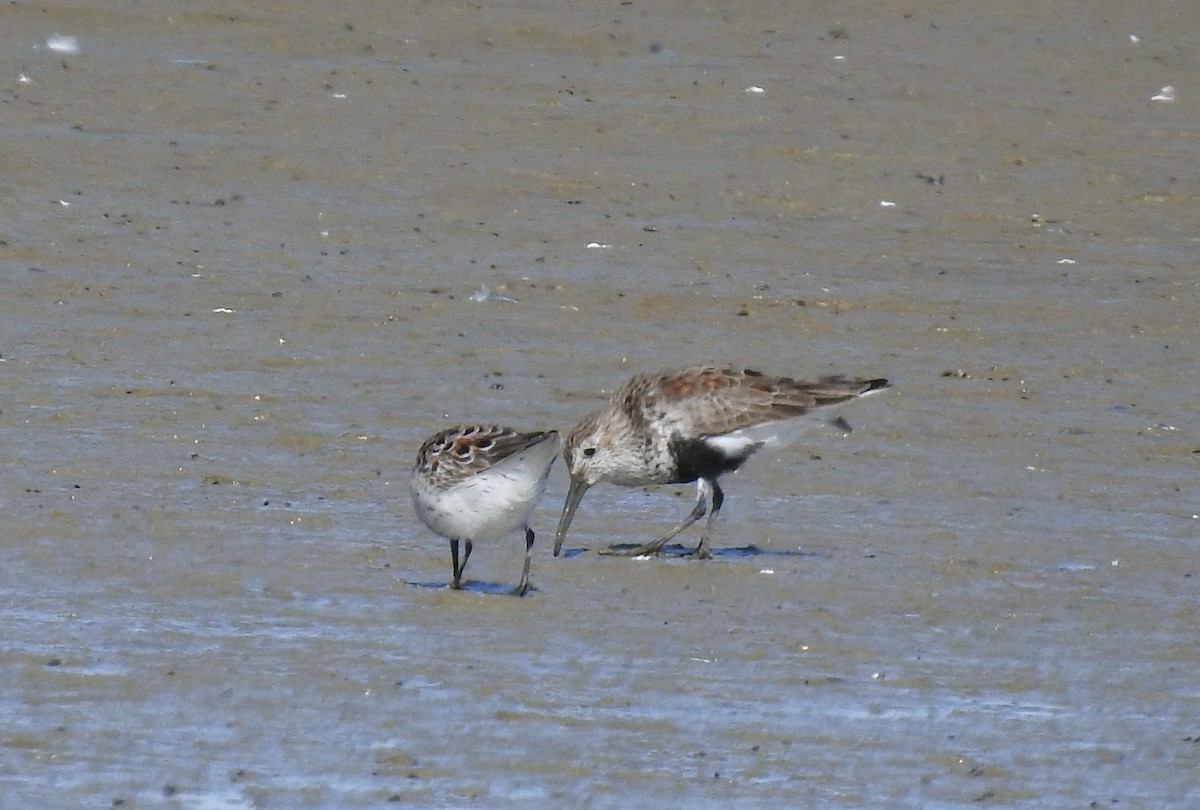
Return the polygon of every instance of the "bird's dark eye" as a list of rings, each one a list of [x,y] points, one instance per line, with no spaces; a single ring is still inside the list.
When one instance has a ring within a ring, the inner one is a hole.
[[[582,450],[582,456],[589,458],[595,455],[596,451],[596,447],[587,447]]]

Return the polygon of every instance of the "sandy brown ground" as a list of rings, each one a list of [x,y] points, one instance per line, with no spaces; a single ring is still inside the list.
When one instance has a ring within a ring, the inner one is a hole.
[[[360,807],[384,805],[630,807],[1184,807],[1199,800],[1198,586],[1197,251],[1200,8],[1192,3],[757,3],[83,3],[8,4],[0,35],[0,595],[0,778],[3,807]],[[565,486],[561,462],[535,522],[534,593],[522,601],[497,595],[519,575],[522,539],[475,551],[467,593],[448,592],[449,549],[414,519],[406,482],[419,441],[445,424],[472,419],[566,429],[635,371],[721,361],[798,375],[844,372],[892,377],[897,389],[846,412],[856,431],[770,454],[730,480],[713,562],[605,559],[583,549],[653,537],[687,512],[691,491],[595,488],[581,506],[563,559],[548,553]],[[46,46],[55,33],[77,37],[78,54]],[[483,286],[514,301],[471,299]]]

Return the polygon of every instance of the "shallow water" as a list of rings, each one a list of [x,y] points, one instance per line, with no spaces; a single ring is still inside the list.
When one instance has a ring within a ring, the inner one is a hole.
[[[1196,803],[1200,421],[1196,409],[1200,72],[1193,5],[992,3],[968,17],[952,5],[770,4],[722,9],[667,2],[593,7],[543,3],[455,6],[396,4],[25,4],[5,10],[0,165],[0,505],[3,509],[0,776],[3,807],[360,807],[395,802],[424,805],[955,807],[1181,807]],[[566,429],[634,372],[699,362],[736,362],[778,373],[888,375],[897,388],[846,410],[851,436],[823,435],[761,458],[729,480],[712,562],[612,559],[583,549],[652,538],[691,508],[692,489],[593,489],[583,501],[562,559],[549,554],[566,478],[559,462],[539,512],[531,597],[499,596],[520,574],[522,538],[474,551],[466,593],[448,592],[449,548],[416,521],[406,483],[419,442],[444,424],[473,419]],[[77,36],[79,54],[48,49],[52,34]],[[483,287],[515,301],[471,299]],[[1177,101],[1150,101],[1166,84]]]

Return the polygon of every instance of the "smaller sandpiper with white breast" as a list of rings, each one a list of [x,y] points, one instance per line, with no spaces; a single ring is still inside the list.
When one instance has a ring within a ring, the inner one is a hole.
[[[422,444],[412,475],[412,491],[417,514],[430,529],[450,541],[453,576],[450,588],[462,589],[462,575],[474,543],[498,539],[524,527],[526,546],[523,574],[513,594],[521,597],[528,591],[532,551],[535,535],[529,524],[530,515],[544,490],[549,471],[558,452],[560,443],[557,431],[521,432],[508,427],[492,425],[466,425],[441,431]],[[460,562],[459,551],[460,542],[465,543],[465,549]]]
[[[659,555],[665,544],[708,513],[700,544],[690,555],[700,558],[711,557],[710,542],[714,524],[725,497],[717,478],[740,467],[761,447],[789,443],[814,424],[827,423],[849,432],[849,424],[831,414],[838,406],[888,387],[888,380],[829,376],[808,381],[769,375],[746,369],[696,367],[662,373],[637,375],[612,395],[608,406],[585,417],[567,436],[563,452],[571,481],[556,533],[554,553],[558,555],[579,503],[588,488],[602,481],[624,486],[639,486],[698,482],[697,504],[681,524],[660,538],[631,548],[615,543],[602,554]]]

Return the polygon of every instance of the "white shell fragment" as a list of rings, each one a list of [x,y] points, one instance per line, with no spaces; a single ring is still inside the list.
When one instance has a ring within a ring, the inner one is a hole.
[[[480,285],[482,286],[468,297],[470,301],[479,303],[490,302],[505,302],[516,303],[517,299],[508,296],[493,292],[487,285]]]
[[[56,34],[49,37],[45,40],[46,48],[57,53],[76,54],[80,52],[80,47],[76,37]]]
[[[1162,102],[1175,102],[1175,88],[1172,84],[1162,87],[1159,93],[1151,97],[1151,101]]]

